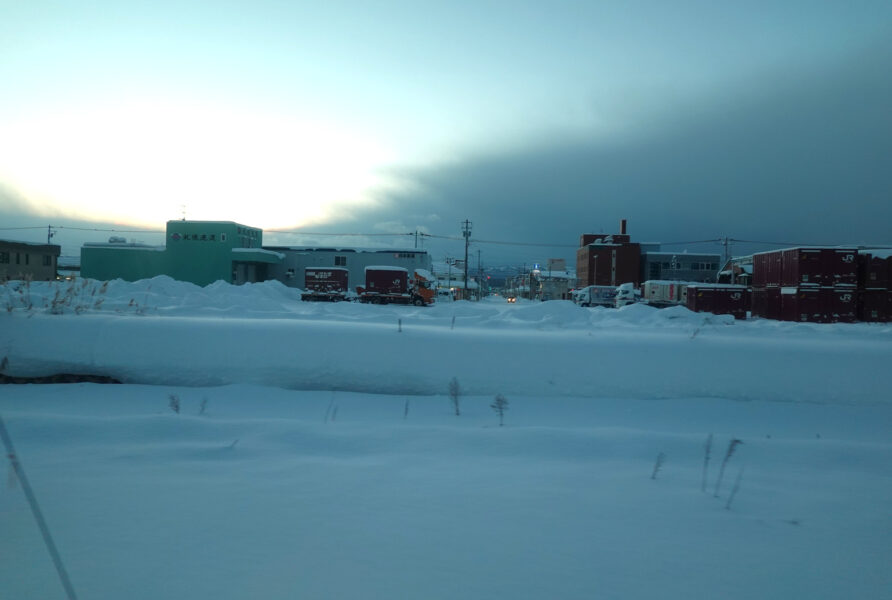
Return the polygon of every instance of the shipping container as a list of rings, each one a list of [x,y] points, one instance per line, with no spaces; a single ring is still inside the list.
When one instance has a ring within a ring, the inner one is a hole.
[[[369,293],[385,295],[407,294],[408,290],[408,270],[404,268],[384,266],[376,266],[372,267],[366,267],[365,272],[366,280],[365,291]]]
[[[892,277],[892,257],[877,256],[870,253],[859,253],[858,258],[858,288],[865,290],[886,290],[890,289],[890,277]]]
[[[822,248],[792,248],[781,251],[781,286],[786,287],[832,285],[825,280],[825,262]]]
[[[781,287],[815,286],[822,287],[847,286],[856,286],[858,282],[858,249],[844,248],[792,248],[781,251]]]
[[[689,309],[696,312],[709,312],[715,314],[731,314],[737,319],[745,319],[750,308],[750,291],[746,286],[734,285],[704,284],[695,284],[687,286],[686,294],[686,304]]]
[[[857,319],[857,293],[854,287],[849,287],[837,286],[832,288],[823,288],[821,290],[830,322],[854,323]]]
[[[766,286],[766,279],[765,254],[763,253],[753,254],[753,261],[752,284],[754,288],[764,289]]]
[[[753,256],[753,286],[761,288],[774,287],[781,287],[783,275],[782,266],[782,251],[772,251],[755,254]]]
[[[856,286],[858,282],[858,250],[850,248],[789,248],[789,249],[766,252],[753,255],[753,288],[782,287],[798,287],[813,286],[817,287]]]
[[[829,321],[829,315],[826,310],[820,288],[814,287],[783,287],[780,294],[781,302],[781,320],[788,321],[825,323]]]
[[[824,264],[824,286],[833,286],[856,287],[858,282],[858,250],[851,248],[829,248],[822,251],[822,260]]]
[[[801,287],[781,287],[781,319],[788,321],[799,321],[823,323],[842,322],[848,323],[856,321],[857,316],[857,294],[855,288],[837,287]]]
[[[648,304],[659,307],[663,307],[677,305],[685,305],[687,296],[686,292],[688,285],[693,285],[694,282],[663,280],[647,280],[642,285],[642,300]]]
[[[305,293],[302,294],[302,300],[337,301],[345,298],[348,290],[348,269],[339,267],[305,267],[304,285]]]
[[[769,288],[753,288],[751,299],[751,313],[753,317],[757,317],[769,319],[781,319],[781,288],[775,287]]]
[[[875,289],[858,291],[858,298],[857,317],[859,321],[887,323],[892,319],[892,292],[887,290]]]

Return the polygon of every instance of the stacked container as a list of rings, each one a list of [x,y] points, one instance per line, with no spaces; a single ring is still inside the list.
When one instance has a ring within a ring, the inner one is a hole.
[[[751,303],[750,291],[746,286],[736,285],[708,284],[692,284],[687,286],[686,303],[688,309],[697,312],[710,312],[716,314],[731,314],[737,319],[746,319]]]
[[[768,318],[778,318],[782,320],[816,322],[854,322],[857,318],[859,267],[858,250],[850,248],[793,248],[753,255],[753,315]]]
[[[770,319],[781,319],[782,250],[753,254],[752,296],[751,309],[752,316]]]
[[[873,252],[860,254],[858,258],[858,282],[857,315],[858,320],[872,322],[892,322],[892,277],[892,257]]]

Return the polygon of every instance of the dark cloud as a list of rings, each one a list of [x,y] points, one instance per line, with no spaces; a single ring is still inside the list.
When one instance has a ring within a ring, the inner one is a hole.
[[[471,218],[476,238],[575,245],[581,232],[616,232],[620,218],[628,218],[634,240],[667,242],[730,237],[748,240],[825,244],[892,242],[888,226],[892,218],[892,46],[887,45],[836,65],[812,72],[776,73],[738,84],[734,90],[648,123],[648,130],[629,140],[553,143],[498,155],[480,156],[455,165],[397,173],[413,183],[413,193],[388,195],[374,211],[353,216],[361,222],[407,222],[405,214],[438,214],[438,232],[459,236],[461,220]],[[573,249],[519,248],[479,245],[491,260],[540,259],[547,256],[575,256]],[[739,244],[734,250],[748,252],[769,248]],[[691,248],[719,252],[718,244]]]

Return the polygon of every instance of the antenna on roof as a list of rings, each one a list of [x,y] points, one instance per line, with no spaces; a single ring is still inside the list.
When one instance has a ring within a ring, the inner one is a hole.
[[[181,209],[182,219],[180,220],[185,221],[186,219],[186,206],[185,204],[181,204],[180,207]]]

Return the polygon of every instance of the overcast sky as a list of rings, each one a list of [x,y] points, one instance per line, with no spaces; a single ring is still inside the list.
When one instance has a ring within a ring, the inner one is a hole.
[[[267,229],[380,233],[415,231],[460,238],[460,222],[468,218],[476,239],[551,244],[552,248],[477,243],[489,263],[570,257],[581,232],[615,232],[625,217],[635,241],[693,241],[719,238],[816,244],[892,244],[892,3],[886,2],[633,2],[232,2],[0,1],[0,227],[53,224],[162,228],[169,218],[232,220]],[[414,238],[333,238],[266,234],[267,243],[389,243],[412,246]],[[58,233],[64,253],[74,253],[83,236],[69,229]],[[438,254],[459,253],[458,243],[430,238],[424,243]],[[1,238],[45,240],[45,232],[2,230]],[[718,243],[678,247],[719,252]],[[737,244],[736,251],[768,248]]]

